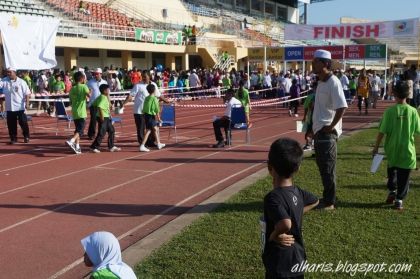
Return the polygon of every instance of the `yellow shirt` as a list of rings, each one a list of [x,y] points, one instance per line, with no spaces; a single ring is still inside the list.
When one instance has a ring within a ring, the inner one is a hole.
[[[361,96],[365,98],[368,98],[369,94],[369,90],[368,86],[369,82],[368,77],[364,77],[364,78],[359,77],[357,85],[357,93],[360,97]]]

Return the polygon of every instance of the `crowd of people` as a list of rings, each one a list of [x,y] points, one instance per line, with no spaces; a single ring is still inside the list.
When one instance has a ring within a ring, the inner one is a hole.
[[[309,94],[304,101],[304,113],[303,120],[306,124],[306,144],[303,148],[298,142],[288,139],[279,139],[272,144],[269,152],[268,169],[273,178],[273,190],[264,198],[264,215],[261,220],[263,237],[263,259],[266,270],[266,278],[275,278],[302,275],[291,271],[292,266],[306,260],[301,232],[302,214],[311,209],[335,210],[336,206],[336,180],[337,142],[342,132],[342,119],[347,108],[357,99],[357,105],[360,115],[364,104],[366,115],[370,108],[375,109],[379,99],[395,98],[397,103],[385,111],[379,126],[379,132],[372,153],[377,154],[381,142],[385,137],[385,150],[388,160],[388,194],[385,202],[393,205],[396,210],[403,210],[403,199],[408,195],[410,171],[416,168],[416,156],[414,136],[420,134],[420,120],[417,110],[420,96],[419,87],[420,75],[414,65],[401,74],[394,74],[390,80],[388,90],[385,92],[384,80],[374,71],[332,71],[331,53],[325,50],[317,50],[312,61],[312,72],[303,74],[300,70],[282,72],[268,71],[263,75],[260,71],[254,71],[249,78],[245,72],[233,70],[228,72],[218,70],[196,69],[190,71],[148,70],[139,71],[134,67],[131,71],[109,68],[92,70],[74,69],[67,73],[56,71],[39,73],[24,71],[17,74],[16,69],[10,68],[6,70],[7,77],[0,82],[0,87],[6,99],[5,107],[11,145],[17,142],[17,121],[22,128],[25,143],[29,142],[30,136],[25,111],[28,106],[32,92],[57,94],[68,93],[75,127],[74,136],[66,142],[75,153],[81,154],[80,139],[84,134],[84,127],[88,108],[90,113],[90,119],[87,137],[93,141],[89,148],[95,153],[100,153],[100,144],[108,132],[108,148],[110,152],[121,151],[114,143],[115,131],[112,123],[110,93],[128,88],[130,92],[118,106],[121,111],[128,103],[133,102],[133,112],[140,152],[149,152],[151,146],[160,149],[166,147],[159,139],[160,103],[174,102],[167,97],[186,90],[194,98],[199,98],[196,89],[226,87],[223,98],[226,108],[223,116],[214,119],[213,125],[216,142],[214,149],[226,146],[221,129],[228,129],[233,106],[243,107],[248,128],[252,126],[250,119],[251,97],[274,98],[291,97],[289,115],[298,117],[299,97],[302,91],[308,90]],[[303,157],[303,150],[311,148],[313,142],[316,161],[322,181],[323,191],[321,199],[293,185],[293,176],[298,170]],[[97,268],[105,258],[98,258],[96,248],[89,245],[90,238],[106,238],[109,243],[116,242],[112,235],[101,233],[101,235],[92,235],[81,241],[85,250],[85,264],[95,267],[94,272],[115,272],[111,269],[104,270]],[[118,257],[114,265],[128,274],[132,273]],[[294,249],[279,249],[277,244]],[[163,89],[167,90],[167,94],[162,94]],[[116,254],[120,253],[117,245]]]

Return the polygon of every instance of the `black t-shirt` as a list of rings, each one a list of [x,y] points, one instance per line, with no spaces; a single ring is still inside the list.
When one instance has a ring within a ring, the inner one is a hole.
[[[297,264],[301,264],[306,258],[301,230],[302,228],[302,222],[303,210],[305,206],[315,203],[318,199],[316,196],[295,186],[288,187],[277,187],[265,196],[264,201],[265,236],[262,235],[263,244],[264,249],[262,257],[266,270],[266,278],[289,277],[299,276],[304,273],[292,272],[292,267]],[[275,224],[284,219],[290,219],[292,225],[290,231],[286,234],[290,234],[294,236],[295,242],[292,246],[282,246],[273,241],[269,241],[269,237],[274,230]]]

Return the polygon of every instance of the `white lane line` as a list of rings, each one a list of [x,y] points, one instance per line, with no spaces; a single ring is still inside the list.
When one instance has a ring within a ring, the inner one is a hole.
[[[180,163],[173,165],[167,167],[156,171],[152,173],[149,173],[139,177],[129,180],[113,186],[92,194],[73,201],[64,205],[60,206],[56,208],[34,216],[30,218],[25,219],[12,225],[0,229],[0,233],[2,233],[9,230],[26,223],[40,218],[42,217],[61,210],[68,207],[99,195],[119,188],[131,183],[141,180],[155,174],[158,174],[165,171],[196,161],[215,155],[222,151],[217,151],[219,152],[214,152],[200,157],[189,160],[183,163]],[[87,171],[87,169],[76,171],[79,172]],[[238,148],[240,146],[237,146],[230,149]],[[66,174],[62,176],[67,176]]]
[[[147,172],[152,173],[156,171],[147,170],[135,169],[120,168],[104,167],[97,167],[95,169],[113,170],[120,171],[125,171],[142,172]]]
[[[130,235],[136,231],[160,218],[166,214],[196,197],[229,180],[245,172],[262,164],[263,163],[257,163],[249,167],[227,177],[223,179],[192,195],[187,197],[183,200],[172,206],[164,210],[158,214],[153,216],[153,217],[146,221],[133,228],[125,233],[116,238],[120,240]],[[48,279],[55,279],[64,274],[70,270],[83,262],[83,258],[76,259],[76,261],[65,267],[50,277]]]

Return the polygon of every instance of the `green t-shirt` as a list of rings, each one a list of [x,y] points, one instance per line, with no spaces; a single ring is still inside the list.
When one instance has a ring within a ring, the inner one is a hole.
[[[229,77],[225,76],[222,80],[223,86],[225,88],[230,88],[231,86],[231,81]]]
[[[86,104],[86,98],[89,94],[89,90],[87,86],[84,84],[75,84],[77,85],[73,86],[69,94],[70,102],[71,102],[73,119],[80,119],[85,118],[87,117]]]
[[[356,90],[357,86],[356,81],[353,79],[349,81],[349,89],[351,89]]]
[[[54,86],[56,82],[56,80],[54,76],[51,76],[48,81],[48,87],[50,88],[48,88],[51,93],[54,89]]]
[[[380,122],[379,131],[386,135],[384,147],[388,162],[388,167],[397,167],[405,169],[416,169],[416,154],[414,134],[420,134],[420,119],[417,110],[407,104],[398,104],[388,108],[385,112]]]
[[[101,269],[98,271],[96,271],[91,274],[90,279],[120,279],[120,277],[115,274],[110,270],[107,268],[103,268],[105,269]]]
[[[27,84],[30,89],[33,90],[33,83],[30,77],[28,76],[30,75],[27,75],[23,77],[24,80]]]
[[[313,124],[312,123],[312,116],[313,112],[312,105],[314,103],[315,99],[315,95],[313,92],[311,95],[310,93],[306,99],[305,98],[304,105],[304,109],[308,111],[307,112],[305,119],[305,123],[306,123],[309,125]]]
[[[65,90],[65,85],[63,81],[56,81],[53,87],[53,92],[61,92]]]
[[[241,103],[243,107],[245,107],[249,106],[249,91],[247,89],[243,88],[243,95],[241,99],[239,96],[239,89],[235,95],[235,98],[239,100]]]
[[[93,105],[98,108],[97,115],[95,116],[100,117],[100,113],[99,111],[101,108],[103,115],[104,118],[108,117],[109,119],[110,115],[110,105],[109,100],[107,96],[101,94],[94,102]]]
[[[150,95],[145,98],[143,109],[143,113],[151,115],[157,115],[160,111],[159,103],[158,99],[154,96],[152,95]]]

